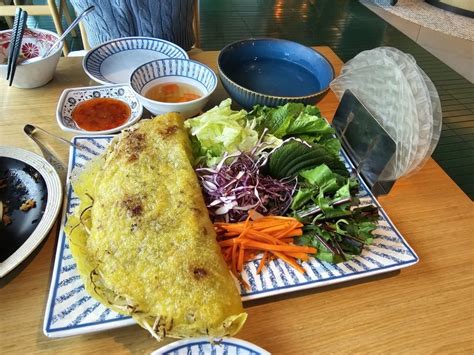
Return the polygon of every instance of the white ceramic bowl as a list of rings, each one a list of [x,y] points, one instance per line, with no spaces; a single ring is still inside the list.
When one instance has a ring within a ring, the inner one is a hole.
[[[197,115],[205,105],[216,88],[217,84],[217,76],[210,68],[196,61],[184,59],[169,58],[149,62],[137,68],[132,74],[130,78],[130,85],[133,90],[145,108],[155,115],[171,112],[179,112],[186,118]],[[145,93],[152,87],[158,84],[171,83],[183,83],[191,85],[200,90],[203,95],[199,98],[191,101],[179,103],[169,103],[152,100],[145,97]]]
[[[74,88],[64,90],[59,100],[56,113],[57,121],[62,130],[80,134],[108,134],[118,132],[125,128],[130,126],[139,121],[142,115],[143,108],[140,102],[128,85],[124,84],[118,84],[114,85],[109,85],[88,87]],[[90,99],[99,97],[106,98],[113,98],[118,99],[126,103],[131,108],[131,114],[128,120],[122,125],[112,129],[99,131],[89,131],[78,127],[72,118],[72,112],[79,103]]]
[[[44,54],[52,45],[59,38],[57,34],[47,30],[39,29],[25,29],[20,52],[20,58],[22,57],[24,61],[17,65],[13,82],[13,86],[20,88],[34,88],[42,86],[52,80],[58,62],[62,51],[63,43],[62,41],[48,57],[34,60],[34,58]],[[10,42],[11,30],[0,31],[0,79],[6,80],[8,51]]]
[[[189,59],[188,55],[185,50],[175,44],[162,39],[146,37],[125,37],[111,40],[101,44],[89,51],[84,58],[83,63],[84,70],[90,78],[102,84],[123,84],[128,83],[130,76],[135,69],[148,62],[155,60],[169,58],[178,58]]]

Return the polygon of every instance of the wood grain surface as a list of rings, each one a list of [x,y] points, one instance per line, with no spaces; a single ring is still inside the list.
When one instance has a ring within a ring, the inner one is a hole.
[[[388,196],[380,198],[381,203],[394,223],[421,259],[419,263],[402,271],[353,282],[254,301],[245,304],[249,319],[238,337],[256,344],[275,354],[376,353],[474,353],[474,319],[473,315],[474,293],[474,216],[473,203],[438,166],[433,160],[429,160],[425,167],[412,176],[399,180]],[[58,231],[57,223],[44,243],[23,263],[0,281],[0,354],[48,353],[52,354],[127,353],[149,353],[172,340],[158,343],[142,328],[134,326],[87,335],[53,339],[43,335],[42,326],[51,277]],[[4,82],[0,83],[0,145],[13,146],[40,153],[37,147],[23,133],[23,124],[32,123],[69,139],[72,135],[61,131],[56,123],[55,112],[58,99],[63,89],[95,84],[82,71],[81,58],[61,58],[54,79],[44,87],[32,90],[9,88]],[[326,117],[331,120],[338,103],[334,95],[330,92],[319,105]],[[217,52],[196,52],[190,56],[216,69]],[[63,161],[67,162],[68,147],[47,139],[49,145]],[[330,60],[338,73],[342,63],[328,47],[318,47]],[[215,104],[227,96],[220,85],[209,105]]]

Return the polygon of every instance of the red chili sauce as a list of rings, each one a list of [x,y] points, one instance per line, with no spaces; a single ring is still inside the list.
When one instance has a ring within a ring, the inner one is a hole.
[[[128,120],[131,114],[131,109],[126,103],[120,100],[112,98],[93,98],[86,101],[79,103],[72,112],[72,118],[80,128],[90,131],[99,131],[112,129],[122,125]]]

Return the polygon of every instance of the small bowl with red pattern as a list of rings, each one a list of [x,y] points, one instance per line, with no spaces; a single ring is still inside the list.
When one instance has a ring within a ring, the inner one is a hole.
[[[25,29],[20,50],[20,52],[13,82],[13,86],[20,88],[34,88],[42,86],[52,80],[58,62],[61,55],[63,44],[57,45],[53,51],[47,57],[41,58],[56,41],[60,37],[55,33],[47,30],[39,29]],[[11,34],[11,30],[0,31],[0,78],[5,80],[7,72],[7,63]]]

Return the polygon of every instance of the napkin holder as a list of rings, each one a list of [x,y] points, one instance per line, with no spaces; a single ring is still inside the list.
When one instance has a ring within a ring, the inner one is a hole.
[[[389,175],[389,171],[394,166],[393,162],[395,158],[396,150],[396,143],[392,138],[358,98],[349,90],[349,89],[344,92],[344,94],[336,111],[332,124],[341,143],[344,149],[356,170],[356,172],[367,184],[375,196],[388,194],[396,180],[389,180],[382,178]]]

